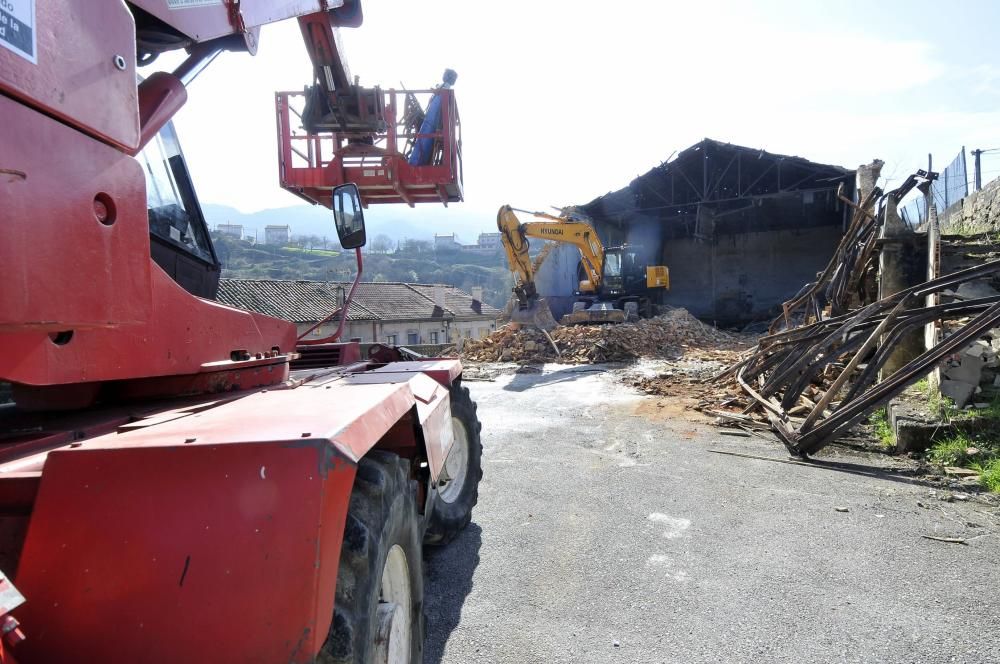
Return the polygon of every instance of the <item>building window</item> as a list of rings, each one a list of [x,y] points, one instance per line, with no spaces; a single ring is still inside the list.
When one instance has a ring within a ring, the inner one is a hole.
[[[397,341],[397,335],[395,334],[389,334],[391,335],[386,335],[386,343],[389,345],[396,345]]]
[[[436,331],[432,331],[434,332],[430,332],[430,343],[433,344],[437,344],[439,343],[438,338],[439,333]]]
[[[489,333],[489,329],[487,328],[479,328],[479,337],[481,338],[485,338]]]
[[[471,337],[472,330],[470,329],[466,329],[463,331],[463,335],[465,339],[470,339]]]
[[[407,345],[414,345],[419,344],[419,334],[415,332],[408,332],[407,337]]]

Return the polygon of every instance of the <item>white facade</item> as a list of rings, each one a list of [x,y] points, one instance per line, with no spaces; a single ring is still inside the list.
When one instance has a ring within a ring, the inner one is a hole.
[[[479,236],[477,246],[482,249],[493,250],[498,249],[501,244],[501,235],[498,231],[494,233],[481,233]]]
[[[286,225],[282,226],[269,225],[265,227],[265,238],[264,242],[266,245],[281,246],[287,245],[290,240],[290,227]]]
[[[455,249],[461,246],[459,241],[456,235],[453,233],[451,234],[435,234],[434,239],[434,245],[435,249]]]
[[[345,341],[355,339],[363,343],[383,343],[399,345],[436,344],[457,343],[460,338],[483,338],[497,329],[497,321],[485,318],[476,320],[423,321],[349,321],[342,336]],[[320,338],[334,333],[337,328],[337,321],[320,326],[310,334],[310,338]],[[299,323],[298,328],[300,334],[309,329],[312,323]]]
[[[242,239],[243,235],[243,224],[218,224],[216,229],[220,234],[237,238],[238,239]]]

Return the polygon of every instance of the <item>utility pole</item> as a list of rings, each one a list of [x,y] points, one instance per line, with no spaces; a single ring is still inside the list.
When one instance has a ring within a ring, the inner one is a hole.
[[[974,165],[975,191],[981,190],[982,183],[981,182],[981,156],[984,150],[980,149],[976,149],[972,151],[975,160]]]

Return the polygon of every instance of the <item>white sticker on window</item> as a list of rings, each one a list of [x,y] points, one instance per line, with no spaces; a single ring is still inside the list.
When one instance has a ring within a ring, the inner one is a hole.
[[[216,5],[222,4],[222,0],[167,0],[167,6],[171,9],[180,9],[205,6]]]
[[[36,39],[36,17],[35,0],[0,0],[0,45],[29,61],[33,64],[37,64]]]

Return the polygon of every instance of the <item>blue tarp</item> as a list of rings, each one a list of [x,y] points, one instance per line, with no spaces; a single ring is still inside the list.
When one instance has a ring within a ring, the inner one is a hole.
[[[442,102],[440,94],[435,94],[429,103],[424,119],[419,131],[420,134],[432,134],[440,131],[441,119],[442,114],[441,107]],[[432,158],[434,138],[429,137],[418,138],[408,160],[409,165],[428,165]]]

